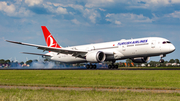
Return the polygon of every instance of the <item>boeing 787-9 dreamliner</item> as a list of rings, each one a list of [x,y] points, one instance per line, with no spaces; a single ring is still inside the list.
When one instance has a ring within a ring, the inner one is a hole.
[[[112,61],[112,64],[108,66],[109,69],[113,69],[118,68],[118,66],[114,64],[116,60],[129,59],[130,59],[135,63],[144,63],[148,62],[151,56],[160,56],[160,62],[164,62],[163,57],[172,52],[176,50],[173,44],[168,40],[164,38],[156,37],[149,37],[134,39],[127,40],[123,39],[122,40],[109,42],[93,44],[84,45],[68,47],[63,47],[59,45],[51,34],[46,27],[47,26],[41,26],[47,46],[38,45],[26,43],[12,41],[6,40],[8,42],[24,45],[36,47],[36,48],[44,51],[48,51],[48,53],[44,54],[33,53],[25,52],[22,53],[26,54],[39,55],[43,56],[43,57],[53,61],[59,61],[64,63],[90,63],[90,65],[88,64],[86,66],[87,69],[96,69],[96,65],[91,65],[94,63],[100,63],[106,61]]]

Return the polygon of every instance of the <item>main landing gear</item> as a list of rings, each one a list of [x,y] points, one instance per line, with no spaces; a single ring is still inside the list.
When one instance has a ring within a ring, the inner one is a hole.
[[[161,63],[164,63],[164,59],[161,59],[167,55],[165,54],[164,54],[159,56],[162,58],[158,61]]]
[[[118,65],[117,65],[111,64],[113,65],[108,65],[108,69],[118,69]]]
[[[118,69],[118,65],[114,65],[115,61],[114,62],[113,60],[111,65],[108,65],[108,69]],[[95,65],[91,64],[87,64],[86,67],[86,69],[96,69],[98,67],[94,64]]]
[[[114,65],[115,61],[114,62],[113,60],[111,65],[108,65],[108,69],[118,69],[118,65]]]
[[[96,69],[98,67],[95,65],[89,64],[91,65],[87,64],[86,67],[88,69]]]

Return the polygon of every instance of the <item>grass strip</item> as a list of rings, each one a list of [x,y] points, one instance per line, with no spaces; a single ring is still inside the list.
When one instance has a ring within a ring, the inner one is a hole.
[[[138,89],[180,89],[180,77],[179,79],[180,72],[176,70],[169,70],[171,71],[165,70],[150,70],[152,71],[144,70],[129,71],[121,70],[115,70],[111,71],[107,70],[92,70],[94,71],[88,70],[49,70],[51,71],[45,70],[17,70],[19,71],[13,70],[7,70],[9,71],[0,70],[0,85],[7,85],[14,86],[12,85],[19,86],[35,86],[56,87],[82,87],[103,88],[117,88]]]
[[[0,100],[5,101],[70,101],[68,100],[73,101],[125,101],[123,100],[130,101],[140,101],[138,100],[147,101],[169,101],[171,100],[176,101],[180,99],[180,94],[176,93],[172,93],[168,94],[164,93],[157,93],[145,92],[141,93],[137,92],[132,92],[128,91],[126,92],[122,91],[116,92],[106,92],[91,90],[93,91],[78,91],[70,90],[72,91],[56,90],[50,90],[42,89],[38,90],[22,89],[2,89],[1,87],[0,92]]]

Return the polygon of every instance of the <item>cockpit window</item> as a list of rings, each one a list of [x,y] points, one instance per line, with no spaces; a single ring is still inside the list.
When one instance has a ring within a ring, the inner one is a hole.
[[[163,41],[163,44],[172,43],[169,41]]]
[[[166,44],[166,41],[164,41],[163,44]]]

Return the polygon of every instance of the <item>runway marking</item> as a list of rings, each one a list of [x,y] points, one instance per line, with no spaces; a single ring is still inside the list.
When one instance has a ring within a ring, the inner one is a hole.
[[[19,89],[31,89],[36,90],[41,89],[56,90],[69,90],[84,91],[101,91],[116,92],[120,92],[125,91],[125,92],[129,91],[134,92],[145,92],[160,93],[180,93],[180,92],[179,88],[178,90],[162,90],[146,89],[131,89],[123,88],[125,89],[118,88],[120,89],[116,88],[99,88],[83,87],[43,87],[27,86],[5,86],[1,85],[0,88],[10,89],[14,88],[14,89],[18,88]]]

